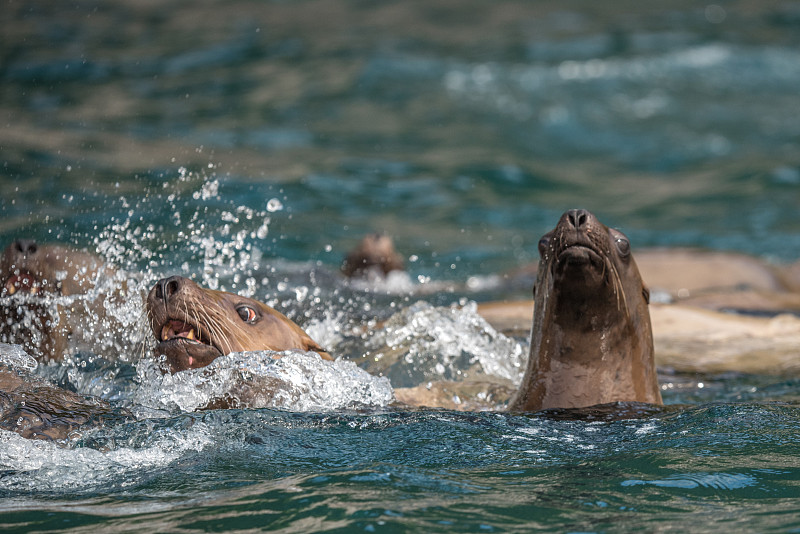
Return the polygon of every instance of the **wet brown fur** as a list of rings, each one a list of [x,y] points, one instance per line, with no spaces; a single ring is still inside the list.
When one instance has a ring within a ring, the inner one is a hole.
[[[115,409],[101,399],[80,395],[52,385],[39,378],[0,366],[0,428],[15,432],[26,438],[61,441],[76,435],[86,429],[101,425],[108,419],[123,419],[131,416],[125,410]]]

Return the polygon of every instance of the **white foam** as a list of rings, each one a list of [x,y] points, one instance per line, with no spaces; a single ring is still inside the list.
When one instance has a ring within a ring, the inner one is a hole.
[[[59,447],[55,442],[25,439],[13,432],[0,430],[0,470],[8,473],[3,477],[2,486],[5,490],[26,491],[39,491],[43,488],[55,491],[75,488],[80,489],[110,484],[124,487],[136,483],[143,470],[162,471],[164,467],[193,451],[198,452],[216,442],[209,427],[201,422],[195,422],[190,428],[169,427],[149,434],[143,447],[139,448],[124,447],[117,449],[104,451],[83,447],[71,449]],[[134,478],[130,473],[138,473]]]
[[[225,397],[240,402],[240,407],[257,408],[277,408],[298,411],[327,411],[362,406],[386,406],[395,398],[388,379],[370,375],[351,362],[322,360],[317,353],[288,351],[284,352],[255,351],[231,354],[218,358],[207,367],[183,371],[175,374],[163,374],[154,360],[142,360],[137,366],[138,378],[141,388],[134,393],[134,403],[153,409],[192,411],[205,407],[213,400]]]
[[[37,361],[32,357],[26,353],[22,346],[14,344],[0,343],[0,364],[8,365],[13,368],[31,371],[35,370],[38,365]]]
[[[442,379],[456,379],[475,365],[479,366],[478,372],[519,382],[523,370],[524,350],[521,344],[497,331],[478,314],[476,302],[467,302],[464,306],[436,307],[421,301],[394,315],[385,323],[384,328],[376,332],[368,342],[370,351],[380,357],[380,351],[385,347],[404,354],[397,364],[409,367],[414,373],[422,375],[420,381]]]

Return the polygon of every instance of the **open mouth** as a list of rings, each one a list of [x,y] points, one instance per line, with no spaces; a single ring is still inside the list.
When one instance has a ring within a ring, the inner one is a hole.
[[[160,327],[153,325],[154,336],[157,342],[156,347],[156,352],[165,356],[172,372],[176,372],[192,368],[204,367],[220,356],[224,354],[212,341],[203,328],[179,319],[167,318]]]
[[[41,285],[37,279],[29,273],[24,272],[11,276],[4,285],[5,295],[13,295],[18,292],[36,294],[41,290]]]
[[[214,346],[211,342],[205,335],[201,329],[194,326],[181,320],[170,319],[161,327],[159,340],[160,342],[179,341],[183,341]]]

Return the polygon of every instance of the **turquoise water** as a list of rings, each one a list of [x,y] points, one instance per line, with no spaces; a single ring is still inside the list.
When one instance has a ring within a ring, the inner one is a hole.
[[[537,259],[536,243],[564,209],[581,206],[629,234],[635,247],[672,244],[741,251],[782,263],[800,258],[800,120],[800,13],[795,3],[747,2],[705,5],[674,1],[650,7],[621,3],[432,2],[243,2],[143,5],[121,2],[7,6],[0,15],[0,107],[5,126],[0,133],[0,244],[26,236],[91,248],[131,275],[132,287],[147,288],[160,276],[182,273],[208,285],[256,297],[284,310],[343,361],[323,368],[299,353],[274,363],[263,353],[223,359],[209,378],[197,373],[179,382],[161,376],[141,346],[147,335],[134,298],[114,312],[125,326],[99,354],[84,352],[36,372],[80,393],[98,395],[133,413],[132,419],[92,430],[65,448],[0,432],[0,525],[19,531],[462,531],[796,531],[800,527],[798,378],[735,374],[700,376],[661,372],[666,409],[621,419],[598,413],[509,415],[497,412],[404,411],[388,406],[388,383],[358,370],[389,339],[407,356],[384,371],[395,388],[480,372],[515,381],[528,342],[489,331],[469,303],[530,296],[530,288],[504,284],[496,276]],[[399,285],[366,289],[346,284],[336,273],[343,255],[364,233],[379,230],[393,235],[410,273]],[[256,410],[193,411],[240,372],[283,380],[288,396]],[[357,328],[387,318],[390,326],[379,336],[362,336]]]

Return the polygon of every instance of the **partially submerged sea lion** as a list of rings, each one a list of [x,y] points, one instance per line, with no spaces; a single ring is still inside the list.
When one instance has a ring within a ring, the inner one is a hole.
[[[104,265],[103,260],[91,253],[60,245],[41,245],[31,240],[19,239],[7,246],[0,258],[0,298],[0,341],[22,345],[38,359],[62,359],[70,342],[77,330],[86,329],[84,307],[75,302],[59,298],[85,295],[95,288],[102,277],[111,275],[112,271]],[[97,311],[96,318],[103,313],[96,308],[103,308],[92,303],[87,306]]]
[[[158,280],[149,293],[146,302],[147,316],[157,341],[156,354],[164,354],[173,372],[206,366],[220,356],[234,352],[264,350],[281,351],[293,349],[318,352],[323,359],[332,360],[331,356],[298,326],[285,316],[272,308],[258,301],[231,293],[204,288],[189,279],[177,276]]]
[[[355,278],[384,277],[394,270],[400,271],[404,270],[404,263],[402,258],[395,249],[391,237],[378,233],[366,235],[360,242],[358,246],[348,253],[342,265],[342,271],[348,278]]]
[[[28,439],[66,440],[82,430],[102,425],[105,421],[128,418],[129,414],[125,410],[116,409],[101,399],[77,394],[51,384],[38,377],[0,365],[0,428],[15,432]]]
[[[539,243],[540,260],[534,292],[535,303],[529,360],[521,385],[507,408],[512,411],[532,411],[553,408],[577,408],[619,401],[654,403],[662,402],[657,380],[650,320],[648,309],[649,295],[632,256],[628,239],[619,231],[606,227],[589,211],[576,209],[564,212],[555,229],[543,236]]]

